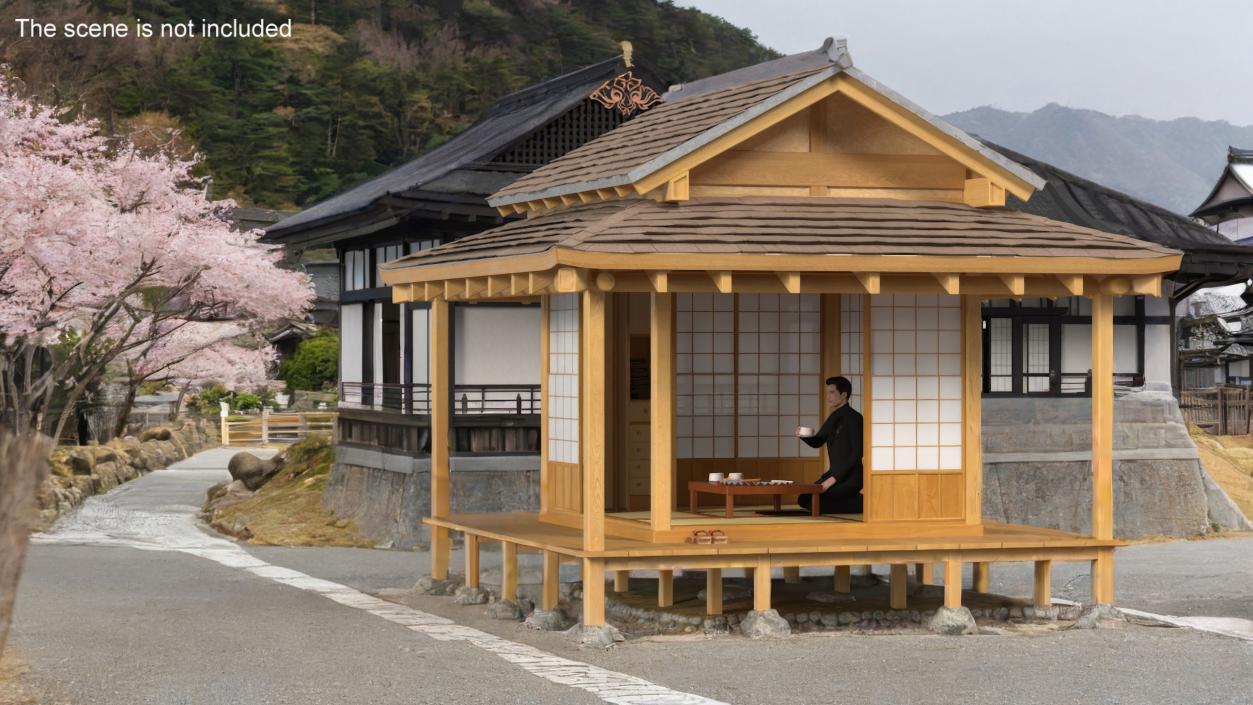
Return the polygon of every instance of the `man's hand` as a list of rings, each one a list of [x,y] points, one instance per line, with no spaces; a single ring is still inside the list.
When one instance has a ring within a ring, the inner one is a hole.
[[[835,478],[828,477],[820,483],[823,491],[827,490],[835,484]]]

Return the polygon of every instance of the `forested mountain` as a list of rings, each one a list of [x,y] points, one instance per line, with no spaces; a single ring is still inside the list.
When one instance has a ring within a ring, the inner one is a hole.
[[[635,58],[670,84],[724,71],[776,56],[756,42],[751,33],[710,15],[655,0],[115,0],[20,0],[0,5],[0,60],[41,100],[97,116],[114,134],[129,134],[142,143],[171,143],[182,152],[200,151],[216,197],[232,196],[243,203],[284,209],[313,203],[434,147],[470,124],[485,107],[505,93],[619,53],[619,40],[633,41]],[[149,22],[294,20],[293,38],[267,40],[37,40],[18,38],[13,19],[34,16],[46,22],[143,19]]]
[[[1009,148],[1040,159],[1097,182],[1183,214],[1190,213],[1207,196],[1225,166],[1228,145],[1253,147],[1253,126],[1236,126],[1224,121],[1205,121],[1189,117],[1163,121],[1134,116],[1112,116],[1104,113],[1051,104],[1029,113],[1011,112],[989,107],[981,107],[944,116],[958,127]]]

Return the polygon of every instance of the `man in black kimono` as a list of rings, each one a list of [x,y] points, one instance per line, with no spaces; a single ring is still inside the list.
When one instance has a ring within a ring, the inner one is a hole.
[[[812,436],[803,436],[799,427],[796,432],[797,437],[813,448],[827,447],[828,470],[818,480],[824,489],[819,500],[820,514],[844,514],[861,513],[863,509],[862,493],[863,481],[862,457],[863,451],[863,416],[848,404],[852,391],[850,380],[838,375],[826,380],[826,399],[832,411],[820,429]],[[812,495],[800,495],[798,499],[800,506],[807,510],[811,509]]]

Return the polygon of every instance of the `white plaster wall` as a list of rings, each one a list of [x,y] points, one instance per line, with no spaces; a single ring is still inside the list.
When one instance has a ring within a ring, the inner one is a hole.
[[[1090,326],[1086,324],[1067,324],[1062,326],[1062,355],[1061,372],[1066,373],[1085,374],[1091,367],[1091,351]]]
[[[1238,360],[1230,364],[1230,374],[1234,377],[1249,377],[1249,372],[1250,368],[1248,360]]]
[[[430,360],[429,339],[430,311],[426,308],[419,308],[411,311],[411,328],[413,336],[413,352],[411,373],[413,384],[423,384],[429,381]]]
[[[1146,382],[1157,382],[1169,384],[1171,380],[1171,342],[1170,329],[1168,325],[1147,325],[1145,336],[1145,376]]]
[[[362,340],[364,304],[349,304],[340,306],[340,377],[343,382],[360,382],[362,373]],[[354,394],[351,398],[343,398],[343,402],[360,403],[360,398]]]
[[[383,349],[382,340],[383,330],[382,317],[384,304],[375,302],[372,306],[373,325],[372,332],[373,382],[380,383],[384,382],[383,365]],[[382,390],[376,390],[380,395]]]
[[[1062,326],[1062,372],[1084,374],[1091,368],[1091,326],[1087,324],[1068,324]],[[1114,373],[1133,373],[1137,372],[1136,351],[1137,347],[1135,325],[1114,325]],[[1149,348],[1161,344],[1150,337],[1149,332],[1156,328],[1167,329],[1165,355],[1165,380],[1169,382],[1169,337],[1168,328],[1164,326],[1147,326],[1146,331],[1146,378],[1149,365]]]
[[[541,311],[539,307],[499,307],[457,306],[456,310],[455,331],[455,384],[539,384],[540,360]]]

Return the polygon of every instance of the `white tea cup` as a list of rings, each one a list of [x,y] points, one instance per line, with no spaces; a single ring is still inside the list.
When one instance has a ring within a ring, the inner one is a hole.
[[[811,437],[815,435],[815,431],[812,427],[801,426],[796,429],[797,436],[802,437]]]
[[[744,477],[742,472],[732,472],[727,476],[729,480],[740,481]]]
[[[722,482],[724,479],[724,474],[720,472],[711,472],[708,476],[708,482]]]

